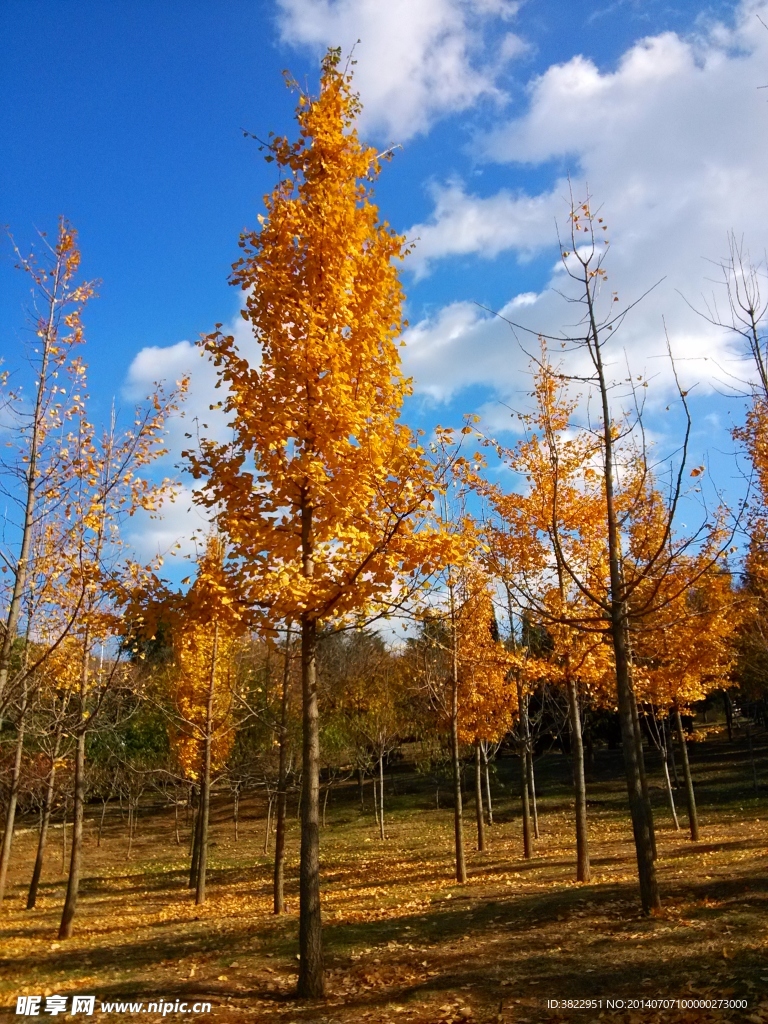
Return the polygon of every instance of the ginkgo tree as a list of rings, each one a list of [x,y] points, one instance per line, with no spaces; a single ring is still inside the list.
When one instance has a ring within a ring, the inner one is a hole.
[[[17,695],[35,664],[28,664],[15,673],[10,672],[13,647],[22,623],[23,605],[35,580],[57,574],[50,557],[56,552],[44,540],[51,537],[52,519],[66,503],[68,489],[77,476],[68,435],[84,411],[85,368],[78,352],[84,341],[83,309],[94,293],[93,283],[80,280],[81,257],[74,228],[62,218],[53,243],[40,234],[40,253],[25,255],[14,245],[18,268],[27,276],[31,286],[30,324],[35,340],[28,357],[33,377],[28,392],[20,384],[2,396],[11,429],[6,445],[13,450],[12,460],[4,455],[0,460],[0,491],[7,503],[4,518],[2,558],[3,584],[8,589],[0,653],[0,713]],[[71,625],[71,618],[60,623],[62,639]]]
[[[239,350],[234,338],[218,330],[202,342],[228,392],[222,403],[233,433],[227,444],[205,439],[188,456],[193,474],[201,481],[196,500],[211,509],[231,547],[241,599],[265,610],[275,624],[294,621],[300,630],[303,710],[303,782],[300,886],[299,995],[316,998],[324,993],[319,873],[319,744],[316,654],[318,625],[347,616],[359,616],[393,601],[401,577],[422,568],[417,526],[432,496],[429,468],[409,429],[397,421],[410,385],[400,371],[398,340],[403,325],[397,263],[406,253],[403,239],[380,220],[371,192],[383,157],[360,143],[354,124],[361,107],[337,51],[329,51],[322,63],[319,95],[299,94],[297,140],[275,137],[266,146],[281,175],[255,231],[244,233],[232,281],[244,291],[243,317],[252,329],[259,361]]]
[[[557,431],[567,443],[567,431],[576,430],[593,452],[579,482],[586,498],[592,499],[588,522],[599,527],[595,534],[598,558],[579,542],[579,533],[561,513],[560,484],[567,480],[567,467],[560,462],[560,446],[549,446],[549,539],[556,573],[579,598],[578,614],[558,613],[552,620],[602,634],[610,640],[616,697],[643,912],[656,913],[661,905],[655,865],[656,850],[653,818],[645,771],[642,735],[633,680],[632,633],[639,623],[647,622],[669,601],[662,584],[692,549],[709,548],[710,563],[717,560],[727,542],[720,510],[714,517],[705,509],[698,529],[681,536],[675,530],[677,513],[684,495],[691,422],[686,396],[671,365],[686,426],[679,449],[667,466],[669,481],[664,498],[654,509],[654,529],[645,534],[649,543],[638,545],[628,530],[633,518],[644,515],[648,483],[652,476],[642,418],[641,385],[632,377],[624,404],[617,406],[608,358],[628,311],[605,286],[608,246],[604,218],[593,210],[590,197],[579,203],[572,197],[567,241],[561,248],[562,265],[571,293],[565,297],[579,309],[580,319],[568,332],[545,337],[577,352],[587,371],[575,375],[551,368],[546,372],[567,387],[579,386],[594,394],[599,411],[597,420],[578,427],[568,413]],[[545,618],[552,614],[533,588],[527,588],[527,597]]]
[[[518,695],[512,675],[520,660],[513,652],[508,651],[500,640],[490,581],[478,564],[471,568],[464,581],[463,599],[455,617],[457,655],[458,705],[457,735],[459,742],[473,745],[475,754],[475,800],[478,850],[483,851],[485,847],[482,783],[483,744],[500,742],[511,728],[518,711]]]
[[[172,490],[169,480],[153,481],[148,469],[153,461],[166,453],[164,429],[166,417],[177,408],[177,401],[187,384],[182,380],[179,390],[166,394],[159,387],[144,406],[136,409],[132,426],[119,430],[114,415],[108,426],[99,431],[88,419],[83,406],[75,428],[68,435],[73,484],[61,512],[66,524],[64,551],[67,560],[61,583],[74,601],[72,635],[77,641],[78,676],[72,697],[71,734],[75,742],[72,846],[66,895],[58,937],[71,938],[78,897],[83,853],[83,826],[86,792],[86,741],[113,686],[123,685],[126,674],[123,609],[146,578],[146,568],[125,554],[119,526],[140,510],[156,512]],[[113,651],[106,668],[94,664],[93,652],[98,644]]]
[[[205,902],[212,772],[223,766],[234,742],[233,714],[237,705],[238,662],[245,633],[245,624],[234,600],[223,567],[225,549],[222,538],[214,534],[208,538],[193,585],[181,601],[171,621],[171,632],[175,671],[172,676],[173,736],[177,756],[185,777],[196,780],[199,791],[199,804],[195,824],[190,884],[195,887],[197,904]]]
[[[667,762],[667,737],[673,725],[679,743],[691,840],[699,840],[698,816],[686,741],[681,718],[696,702],[704,700],[711,691],[729,687],[737,653],[733,638],[747,609],[735,593],[727,566],[716,562],[706,548],[681,561],[664,581],[663,590],[667,598],[658,609],[633,631],[632,640],[636,664],[635,692],[651,720],[650,734],[657,737],[662,754],[666,786],[671,809],[676,821],[676,815]]]
[[[588,432],[571,430],[571,418],[578,402],[568,394],[549,359],[544,341],[534,366],[533,412],[519,415],[524,437],[512,447],[490,441],[498,458],[525,482],[522,490],[508,491],[478,475],[473,482],[486,501],[487,565],[505,583],[511,620],[514,601],[520,602],[524,621],[546,630],[548,651],[527,653],[517,672],[520,689],[522,743],[530,749],[526,709],[529,692],[543,676],[566,693],[573,767],[578,881],[590,881],[587,801],[581,721],[581,698],[590,690],[593,694],[609,676],[608,652],[603,636],[604,627],[565,568],[568,559],[589,579],[605,571],[605,542],[601,527],[599,477],[592,464],[598,447]],[[523,792],[524,849],[529,852],[527,797]]]

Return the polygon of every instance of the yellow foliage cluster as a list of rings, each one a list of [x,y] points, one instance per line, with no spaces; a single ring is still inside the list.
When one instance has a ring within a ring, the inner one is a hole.
[[[459,685],[459,707],[458,724],[460,742],[473,743],[482,740],[493,742],[500,740],[511,728],[517,712],[517,692],[509,670],[518,659],[506,649],[499,640],[493,603],[488,582],[476,571],[469,576],[466,596],[457,611],[456,620]]]
[[[360,143],[353,123],[359,105],[333,54],[324,61],[319,97],[302,96],[298,111],[299,140],[275,139],[268,148],[280,171],[280,182],[265,200],[267,212],[259,230],[242,236],[243,257],[234,267],[233,282],[244,290],[245,304],[242,314],[253,330],[254,350],[241,353],[232,337],[217,331],[203,343],[228,391],[222,407],[230,414],[234,438],[230,445],[204,440],[199,451],[187,453],[194,475],[206,481],[198,499],[213,510],[241,565],[240,587],[276,621],[304,616],[314,620],[363,610],[373,602],[390,599],[400,573],[418,571],[423,556],[415,537],[414,514],[428,506],[432,497],[427,464],[409,429],[396,421],[411,384],[401,374],[397,339],[402,329],[402,293],[396,266],[405,253],[404,240],[380,220],[369,191],[381,168],[376,152]]]
[[[220,536],[212,535],[208,539],[193,585],[172,616],[172,642],[174,659],[173,698],[176,712],[172,736],[178,758],[186,778],[199,779],[206,735],[211,737],[211,764],[214,771],[224,764],[234,742],[233,714],[237,692],[244,633],[242,618],[223,567],[225,548]]]

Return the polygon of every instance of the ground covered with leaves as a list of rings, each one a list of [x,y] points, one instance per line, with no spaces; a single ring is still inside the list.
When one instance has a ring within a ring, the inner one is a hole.
[[[257,798],[245,803],[237,842],[225,798],[214,806],[208,902],[197,908],[187,884],[186,846],[176,845],[172,810],[147,801],[129,859],[125,824],[117,807],[110,810],[102,845],[97,846],[98,809],[88,808],[84,876],[74,938],[64,943],[55,940],[66,883],[61,867],[61,826],[52,830],[48,862],[36,910],[23,910],[36,841],[33,820],[21,822],[0,931],[0,1003],[13,1019],[17,995],[96,994],[96,1017],[148,1021],[162,1017],[148,1013],[99,1014],[99,1003],[108,1001],[211,1000],[211,1017],[302,1024],[484,1022],[639,1021],[646,1022],[768,1021],[768,788],[764,785],[768,740],[757,740],[757,792],[745,741],[713,734],[692,752],[703,838],[696,845],[674,829],[652,757],[649,764],[656,810],[663,913],[650,920],[639,913],[634,857],[618,752],[598,749],[589,793],[593,881],[575,884],[573,829],[567,759],[552,751],[537,762],[540,832],[534,860],[523,861],[515,758],[501,758],[494,785],[498,801],[487,853],[469,855],[470,882],[458,887],[452,877],[452,811],[435,807],[435,789],[404,764],[392,769],[386,841],[379,840],[370,804],[363,814],[353,784],[333,790],[322,835],[323,887],[328,998],[320,1004],[294,1000],[298,920],[298,822],[290,820],[287,884],[288,913],[280,919],[271,915],[271,860],[264,852],[264,806]],[[660,1009],[652,1004],[656,1000],[747,1000],[747,1009]],[[471,798],[467,798],[466,841],[470,851],[474,840]]]

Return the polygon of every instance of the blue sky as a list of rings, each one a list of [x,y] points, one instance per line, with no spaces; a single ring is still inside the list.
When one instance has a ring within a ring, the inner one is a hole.
[[[360,131],[372,144],[402,144],[376,192],[384,218],[419,242],[404,274],[410,323],[404,359],[417,387],[407,415],[413,424],[459,423],[462,413],[480,411],[490,432],[505,430],[529,387],[524,358],[504,325],[485,314],[477,302],[554,332],[568,317],[557,295],[555,220],[564,223],[567,173],[580,193],[587,180],[611,227],[610,284],[631,300],[663,276],[664,281],[628,322],[615,365],[627,356],[635,372],[654,375],[648,425],[662,447],[674,443],[667,406],[672,378],[662,358],[664,321],[687,383],[695,383],[696,459],[711,458],[721,485],[736,489],[727,428],[742,415],[742,403],[720,396],[725,372],[745,374],[725,332],[713,330],[687,308],[713,289],[713,261],[725,255],[727,231],[736,231],[759,259],[768,236],[768,102],[768,30],[768,1],[668,2],[661,0],[387,0],[192,0],[174,3],[6,0],[0,7],[0,35],[7,41],[0,73],[0,216],[23,250],[62,213],[79,229],[85,274],[103,282],[86,316],[90,389],[101,415],[116,395],[125,408],[154,378],[194,370],[190,415],[206,406],[211,380],[187,345],[218,321],[234,321],[239,297],[226,283],[241,229],[254,225],[274,173],[240,131],[291,133],[295,98],[282,83],[284,67],[314,88],[320,56],[328,45],[356,47],[356,79],[365,106]],[[6,244],[0,250],[0,351],[8,366],[20,357],[25,289]],[[180,505],[162,525],[143,530],[139,549],[164,548],[186,528]]]

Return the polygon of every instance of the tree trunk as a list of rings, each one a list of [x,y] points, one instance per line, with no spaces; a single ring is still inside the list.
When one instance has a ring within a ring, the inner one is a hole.
[[[196,889],[196,905],[205,903],[209,818],[210,810],[211,767],[212,753],[213,709],[218,652],[219,625],[216,621],[214,629],[213,649],[206,708],[206,728],[204,740],[203,768],[201,782],[199,859]]]
[[[188,888],[197,888],[197,883],[199,871],[201,840],[202,821],[201,806],[201,802],[198,798],[198,805],[193,820],[192,844],[191,853],[190,870],[188,882]]]
[[[458,644],[454,588],[450,585],[450,609],[452,632],[451,738],[451,750],[454,804],[455,862],[455,872],[457,881],[462,884],[466,882],[467,876],[464,846],[463,825],[462,783],[458,732],[459,698]]]
[[[97,848],[100,847],[101,843],[104,821],[108,800],[108,798],[102,798],[102,812],[100,816],[99,826],[97,834]]]
[[[239,841],[239,833],[238,829],[239,823],[239,788],[236,786],[233,796],[233,814],[234,836],[235,842]]]
[[[265,824],[264,849],[263,851],[265,856],[268,854],[272,819],[272,811],[274,795],[268,792],[268,802],[266,819]]]
[[[576,683],[568,672],[567,685],[571,739],[571,748],[575,797],[575,815],[577,854],[577,880],[581,882],[590,882],[590,866],[584,753],[578,692]]]
[[[521,804],[523,839],[523,851],[524,859],[531,859],[533,854],[529,795],[528,766],[529,762],[524,746],[520,752],[521,780]]]
[[[45,416],[45,395],[48,382],[47,374],[51,351],[57,335],[57,311],[62,272],[64,268],[60,255],[56,260],[49,284],[47,322],[38,335],[42,340],[41,360],[39,373],[36,377],[35,406],[33,410],[29,445],[24,476],[26,484],[25,504],[19,555],[15,568],[13,585],[0,652],[0,698],[6,687],[11,663],[13,643],[16,637],[28,572],[37,497],[37,482],[39,451]]]
[[[532,855],[531,823],[530,816],[528,768],[529,760],[527,754],[527,701],[523,694],[522,684],[518,674],[516,679],[520,722],[521,743],[520,750],[521,774],[521,799],[524,859],[531,859]]]
[[[540,838],[535,784],[534,763],[532,746],[529,738],[527,745],[528,771],[528,775],[530,794],[530,804],[532,812],[532,819],[535,840]]]
[[[483,807],[482,786],[482,772],[481,747],[478,740],[475,747],[475,798],[477,829],[477,849],[481,852],[485,850],[485,827]]]
[[[672,732],[669,714],[663,721],[665,732],[665,745],[668,752],[672,768],[675,789],[679,789],[679,782],[675,757],[674,752],[674,744],[672,738]]]
[[[357,771],[360,806],[361,813],[365,813],[364,790],[364,776],[362,767],[358,767]]]
[[[725,716],[729,742],[732,742],[733,738],[733,715],[732,704],[728,691],[722,690],[723,696]]]
[[[679,831],[680,827],[676,809],[666,753],[663,749],[662,754],[663,765],[667,794],[674,823],[675,830]]]
[[[384,800],[384,779],[383,756],[383,751],[379,758],[379,820],[380,838],[383,842],[385,838]]]
[[[623,583],[621,541],[614,492],[614,437],[602,357],[602,344],[596,320],[592,294],[587,287],[590,353],[597,372],[602,412],[604,487],[606,510],[610,588],[610,632],[614,653],[618,704],[628,795],[636,852],[641,903],[645,914],[658,912],[661,906],[654,861],[653,823],[648,814],[649,805],[644,796],[633,710],[636,715],[635,698],[631,685],[628,612]]]
[[[284,888],[285,846],[287,803],[287,724],[290,670],[290,654],[291,624],[289,621],[287,629],[281,700],[281,713],[279,733],[279,753],[274,864],[273,881],[273,913],[281,914],[285,911]]]
[[[79,890],[79,884],[82,862],[83,823],[85,790],[85,752],[87,721],[86,716],[86,701],[89,682],[90,638],[87,628],[83,640],[83,656],[78,707],[77,738],[75,760],[73,806],[73,825],[68,884],[58,937],[62,939],[71,938]]]
[[[325,828],[326,826],[326,815],[327,805],[329,797],[331,786],[330,782],[326,784],[324,796],[323,800],[322,815],[322,827]]]
[[[59,744],[57,736],[55,751],[51,761],[51,768],[48,776],[45,799],[42,811],[36,858],[28,895],[26,909],[34,909],[36,902],[37,894],[43,866],[48,830],[53,803],[56,766],[56,759]]]
[[[638,748],[633,716],[634,695],[631,689],[623,610],[614,608],[613,639],[616,662],[617,691],[622,742],[629,803],[636,853],[641,902],[644,913],[651,913],[660,910],[660,900],[654,862],[654,845],[652,839],[652,823],[648,821],[646,800],[643,791],[641,772],[637,754]]]
[[[85,781],[84,777],[85,767],[85,725],[81,711],[81,720],[78,731],[75,760],[74,795],[73,802],[73,824],[69,875],[66,896],[58,935],[59,939],[71,938],[79,890],[79,884],[82,862],[83,818],[84,810]]]
[[[493,826],[493,808],[491,795],[489,766],[488,751],[487,744],[483,744],[482,749],[485,779],[486,799],[488,811],[488,822],[489,826]]]
[[[131,856],[133,837],[133,823],[134,809],[133,800],[130,794],[128,796],[128,821],[127,825],[128,835],[128,850],[127,854],[129,860]]]
[[[674,708],[675,723],[681,750],[681,761],[685,785],[687,808],[692,841],[699,841],[699,830],[695,796],[691,774],[686,741],[683,729],[679,708]]]
[[[67,820],[68,798],[65,794],[63,808],[62,831],[62,858],[60,871],[63,875],[66,865],[67,843]]]
[[[319,834],[319,734],[316,665],[317,628],[315,620],[304,614],[302,618],[303,771],[303,790],[301,816],[300,896],[299,931],[300,959],[299,965],[298,996],[305,998],[322,998],[325,990],[324,979],[320,893]]]
[[[26,684],[19,715],[14,761],[11,776],[11,783],[6,812],[5,827],[2,848],[0,855],[0,903],[3,900],[10,857],[15,823],[15,815],[17,804],[23,752],[27,703]]]
[[[631,705],[633,726],[635,737],[637,761],[640,778],[646,817],[649,824],[649,828],[653,859],[656,860],[658,855],[653,816],[645,764],[642,729],[640,723],[637,702],[634,696],[634,690],[630,669],[630,686],[632,690],[632,698]]]

